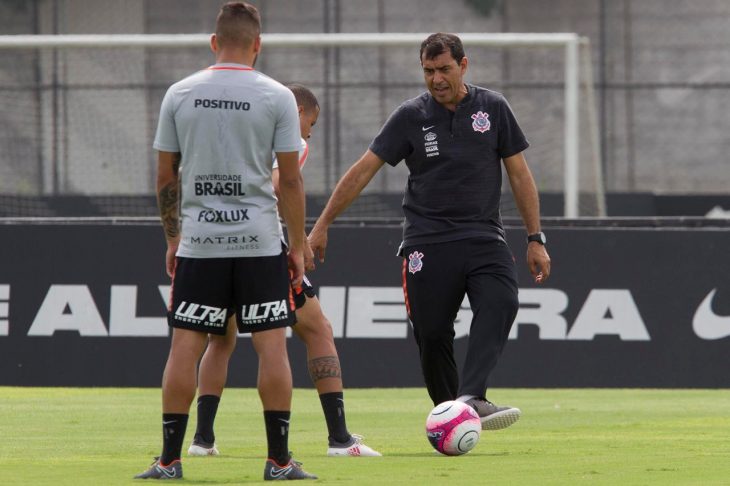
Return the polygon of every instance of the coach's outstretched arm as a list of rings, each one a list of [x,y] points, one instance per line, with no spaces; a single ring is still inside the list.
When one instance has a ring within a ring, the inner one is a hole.
[[[315,256],[319,256],[320,262],[324,262],[327,243],[327,235],[328,227],[340,213],[346,209],[359,194],[383,165],[384,161],[368,149],[363,156],[347,171],[337,184],[324,209],[309,235],[309,242]]]
[[[158,155],[158,170],[156,187],[158,206],[167,244],[165,264],[168,276],[172,277],[174,269],[176,253],[180,242],[180,234],[178,196],[179,180],[178,171],[181,158],[181,153],[160,151]]]
[[[528,234],[533,234],[541,231],[540,224],[540,217],[539,198],[534,179],[526,162],[524,155],[520,152],[503,160],[509,179],[515,201],[524,223]],[[528,267],[537,284],[542,283],[549,277],[551,269],[551,260],[543,244],[532,242],[528,243],[527,256]]]

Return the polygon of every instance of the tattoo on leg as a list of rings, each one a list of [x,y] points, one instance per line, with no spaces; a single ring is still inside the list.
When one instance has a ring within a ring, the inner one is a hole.
[[[341,372],[339,360],[337,356],[326,356],[312,359],[308,361],[308,366],[310,377],[313,383],[316,383],[318,380],[326,378],[341,378]]]

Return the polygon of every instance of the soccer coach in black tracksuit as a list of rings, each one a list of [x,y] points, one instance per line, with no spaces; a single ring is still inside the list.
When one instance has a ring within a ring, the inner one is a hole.
[[[434,404],[457,399],[470,403],[480,415],[483,429],[501,429],[517,421],[521,413],[518,408],[496,406],[486,399],[487,380],[505,345],[518,308],[516,272],[513,255],[507,245],[500,215],[502,162],[507,172],[514,196],[526,228],[528,241],[527,264],[537,283],[543,283],[550,273],[550,260],[545,248],[545,236],[540,230],[539,203],[536,185],[522,153],[529,145],[504,97],[498,93],[462,82],[468,64],[460,38],[452,34],[437,33],[429,36],[421,45],[420,58],[428,91],[404,103],[393,112],[366,152],[341,179],[309,236],[310,245],[323,262],[329,224],[353,201],[384,163],[395,166],[404,159],[410,171],[403,203],[405,218],[404,236],[399,252],[403,259],[403,282],[406,305],[420,353],[421,367],[429,394]],[[460,381],[453,352],[454,320],[466,292],[473,312],[467,352]]]

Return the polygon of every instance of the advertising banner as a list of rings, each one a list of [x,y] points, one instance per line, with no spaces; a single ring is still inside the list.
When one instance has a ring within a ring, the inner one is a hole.
[[[546,229],[554,273],[544,286],[534,285],[526,268],[524,230],[508,228],[508,239],[518,266],[520,278],[520,309],[503,355],[490,381],[493,387],[730,387],[727,357],[730,350],[730,228],[593,227],[552,227]],[[170,282],[164,271],[164,238],[159,224],[145,221],[129,224],[99,221],[64,224],[0,224],[0,385],[37,386],[159,386],[171,336],[165,318]],[[401,259],[395,255],[402,234],[399,226],[354,225],[331,228],[326,261],[309,274],[333,328],[346,387],[403,387],[423,385],[417,350],[407,318],[401,284]],[[228,386],[252,387],[256,384],[257,360],[249,338],[241,335],[229,369]],[[304,345],[292,336],[288,343],[295,387],[310,387]],[[466,298],[455,322],[457,363],[463,358],[471,314]]]

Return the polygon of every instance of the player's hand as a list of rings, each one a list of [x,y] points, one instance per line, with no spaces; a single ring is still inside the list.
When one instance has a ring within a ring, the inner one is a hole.
[[[305,271],[310,271],[315,269],[314,258],[314,254],[310,244],[308,238],[304,237],[304,249],[303,253],[304,261],[304,265]]]
[[[290,248],[288,254],[288,265],[292,287],[295,289],[302,286],[304,272],[304,262],[303,253],[301,249]]]
[[[327,245],[327,230],[315,224],[315,225],[308,237],[308,241],[314,256],[318,256],[320,263],[323,263],[325,259],[325,252]]]
[[[544,245],[537,242],[529,242],[527,250],[527,262],[530,272],[533,276],[536,283],[540,284],[546,281],[550,274],[551,268],[551,261]]]
[[[172,278],[174,273],[175,267],[175,263],[176,253],[178,248],[179,242],[168,242],[167,247],[165,260],[166,272],[169,277]]]

